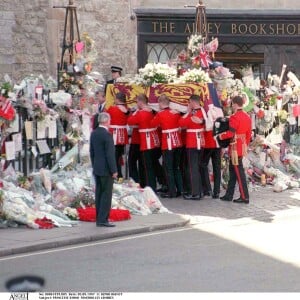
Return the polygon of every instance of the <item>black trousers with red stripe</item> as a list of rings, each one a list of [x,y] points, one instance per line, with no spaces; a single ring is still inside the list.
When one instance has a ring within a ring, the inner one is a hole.
[[[242,159],[244,158],[240,157],[238,159],[238,165],[233,165],[231,160],[230,158],[229,167],[229,180],[227,190],[225,196],[230,199],[234,198],[233,197],[236,183],[237,181],[239,185],[240,197],[241,198],[245,200],[249,200],[249,194],[248,189],[245,172],[244,169]]]
[[[187,157],[188,176],[189,180],[190,194],[194,195],[192,196],[201,195],[202,193],[202,182],[200,170],[200,164],[201,150],[196,149],[192,148],[188,148],[186,149]]]
[[[145,150],[140,152],[140,157],[142,166],[142,172],[140,173],[142,180],[142,181],[145,186],[150,186],[155,192],[156,190],[156,179],[154,170],[153,166],[154,164],[153,149],[149,150]]]
[[[168,192],[172,197],[174,196],[175,197],[177,193],[182,195],[183,189],[183,185],[180,167],[181,148],[174,148],[176,149],[168,150],[164,150],[162,151],[163,159],[163,166],[165,173],[168,188]]]

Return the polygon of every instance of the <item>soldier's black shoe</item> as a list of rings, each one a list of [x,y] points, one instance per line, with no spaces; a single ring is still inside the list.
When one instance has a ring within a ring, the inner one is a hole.
[[[220,196],[220,200],[225,201],[231,201],[233,200],[229,198],[225,195],[221,197]]]
[[[176,197],[176,193],[175,195],[173,194],[165,193],[161,193],[159,196],[163,198],[175,198]]]
[[[211,191],[207,191],[202,194],[205,196],[212,196],[212,192]]]
[[[201,195],[197,194],[199,195],[195,195],[189,194],[188,195],[184,195],[184,199],[189,200],[200,200],[202,198]]]
[[[212,196],[213,199],[219,199],[219,194],[215,194],[215,192]]]
[[[233,201],[234,203],[238,203],[249,204],[249,199],[237,198],[239,199],[234,199]]]

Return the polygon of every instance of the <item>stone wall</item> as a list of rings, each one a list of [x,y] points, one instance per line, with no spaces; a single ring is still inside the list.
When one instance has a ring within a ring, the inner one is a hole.
[[[46,32],[47,28],[46,20],[48,4],[48,0],[17,1],[19,0],[2,0],[0,6],[1,15],[0,50],[0,74],[7,73],[16,79],[20,79],[24,74],[37,73],[49,74],[49,54],[45,46],[47,42]]]
[[[69,0],[1,0],[0,5],[0,82],[6,72],[16,81],[31,73],[49,75],[56,77],[57,63],[60,59],[61,51],[60,45],[62,41],[65,12],[64,8],[53,8],[53,6],[61,6],[69,4]],[[199,0],[166,0],[162,1],[148,0],[92,0],[84,1],[74,0],[77,10],[80,33],[87,32],[95,40],[98,53],[98,58],[93,69],[102,73],[108,78],[110,77],[109,66],[118,65],[123,67],[124,73],[132,74],[137,72],[137,47],[136,20],[133,12],[133,8],[152,7],[182,8],[184,4],[193,5],[197,4]],[[276,9],[283,8],[290,9],[300,8],[300,1],[296,0],[269,0],[259,1],[251,1],[251,9],[272,8]],[[210,8],[235,8],[236,1],[211,0],[203,2]],[[247,1],[240,1],[239,8],[247,8]]]

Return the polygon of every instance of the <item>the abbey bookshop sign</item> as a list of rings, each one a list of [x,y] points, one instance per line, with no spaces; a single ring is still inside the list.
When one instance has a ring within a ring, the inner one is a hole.
[[[219,37],[220,40],[224,42],[236,42],[257,43],[261,42],[266,44],[277,44],[281,43],[290,44],[300,44],[300,18],[295,16],[293,17],[285,15],[263,16],[252,16],[248,19],[243,16],[222,15],[222,17],[211,16],[208,20],[207,30],[209,37]],[[153,16],[146,18],[138,18],[138,34],[143,35],[168,36],[188,36],[194,32],[194,21],[174,16],[173,18],[170,16],[165,18],[160,16]]]

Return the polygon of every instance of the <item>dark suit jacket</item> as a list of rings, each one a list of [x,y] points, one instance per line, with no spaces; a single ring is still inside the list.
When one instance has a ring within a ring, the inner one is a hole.
[[[104,112],[105,110],[105,102],[103,106],[101,110],[99,105],[98,113],[96,113],[93,117],[93,122],[92,126],[93,130],[96,129],[99,125],[98,119],[99,113]]]
[[[112,174],[117,172],[117,167],[115,157],[115,148],[112,135],[103,127],[98,127],[91,133],[90,142],[90,156],[92,164],[93,173],[98,176],[111,176]]]

